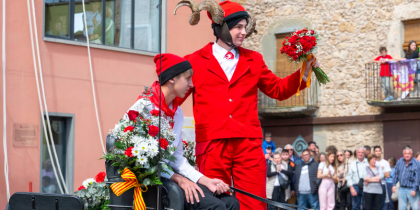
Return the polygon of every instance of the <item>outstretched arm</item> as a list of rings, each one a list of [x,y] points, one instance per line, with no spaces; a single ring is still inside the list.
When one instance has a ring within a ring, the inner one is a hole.
[[[256,54],[257,61],[261,63],[261,74],[260,79],[258,85],[259,89],[265,94],[270,97],[281,101],[289,98],[297,93],[298,89],[302,90],[307,87],[306,82],[305,76],[308,77],[311,70],[311,66],[314,61],[314,59],[309,60],[307,63],[302,81],[301,82],[300,77],[301,69],[284,78],[277,77],[272,71],[268,69],[264,62],[261,54]],[[319,67],[317,61],[314,65],[314,67]]]

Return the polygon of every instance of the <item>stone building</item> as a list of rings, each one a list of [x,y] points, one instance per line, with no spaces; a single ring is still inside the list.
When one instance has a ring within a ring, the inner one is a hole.
[[[354,149],[361,145],[385,146],[385,156],[401,156],[401,148],[405,145],[411,145],[416,153],[420,148],[420,108],[418,82],[414,91],[410,91],[410,97],[400,101],[383,102],[383,96],[378,77],[370,78],[378,74],[374,71],[368,71],[369,62],[379,55],[378,48],[384,45],[392,57],[402,58],[410,40],[420,41],[420,0],[316,0],[312,1],[302,0],[234,0],[253,13],[257,19],[257,34],[246,40],[244,47],[262,53],[268,67],[279,76],[285,76],[299,68],[297,64],[291,63],[279,53],[281,44],[288,33],[306,27],[317,30],[320,35],[319,46],[315,54],[321,65],[332,81],[326,85],[321,87],[314,85],[300,96],[295,96],[283,102],[279,102],[260,95],[259,113],[264,132],[272,132],[274,142],[280,146],[296,141],[301,137],[307,142],[313,140],[319,145],[322,152],[329,145],[335,145],[340,149]],[[395,91],[395,99],[399,97],[399,92]],[[376,93],[376,98],[369,97]]]

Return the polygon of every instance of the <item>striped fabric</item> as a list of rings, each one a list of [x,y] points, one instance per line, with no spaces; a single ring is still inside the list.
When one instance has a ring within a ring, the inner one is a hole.
[[[146,192],[147,190],[147,186],[145,186],[146,190],[143,191],[141,187],[142,185],[143,184],[139,184],[137,178],[134,173],[127,168],[125,168],[122,175],[120,176],[127,182],[121,182],[115,183],[111,185],[111,188],[116,195],[119,196],[125,192],[126,191],[134,187],[135,187],[134,196],[134,209],[137,210],[146,210],[146,206],[143,199],[142,194],[142,192]]]
[[[420,162],[413,158],[410,161],[407,166],[404,158],[400,158],[397,162],[395,168],[395,172],[393,180],[393,186],[396,186],[397,182],[400,182],[400,186],[406,188],[410,188],[415,191],[419,190],[420,168]]]

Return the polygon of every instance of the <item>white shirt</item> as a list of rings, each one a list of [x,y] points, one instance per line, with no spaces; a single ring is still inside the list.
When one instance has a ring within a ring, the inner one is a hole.
[[[218,45],[215,41],[212,48],[213,54],[220,65],[222,69],[225,73],[227,77],[228,81],[230,81],[233,75],[239,60],[239,50],[237,53],[235,49],[231,49],[230,52],[235,56],[233,60],[229,60],[225,58],[226,55],[229,51]],[[306,82],[308,77],[304,74],[302,80]]]
[[[193,167],[189,164],[187,159],[183,156],[184,152],[183,150],[182,135],[182,129],[184,118],[183,112],[180,106],[176,111],[174,117],[174,125],[173,130],[175,134],[175,140],[172,145],[178,146],[174,154],[176,158],[176,162],[168,162],[174,171],[175,172],[169,171],[170,175],[163,173],[160,176],[170,179],[174,173],[174,172],[179,174],[189,179],[195,183],[204,175],[199,172]],[[128,110],[136,110],[136,107],[138,107],[141,102],[149,111],[154,110],[158,110],[158,107],[155,107],[154,104],[147,100],[140,99]],[[128,118],[128,114],[125,114],[124,118]],[[171,109],[172,104],[168,105]]]
[[[364,179],[366,176],[366,167],[370,166],[369,165],[368,162],[366,158],[364,158],[364,159],[361,163],[358,158],[350,164],[348,172],[346,179],[347,180],[347,184],[349,187],[353,185],[357,185],[359,183],[359,179]]]
[[[235,52],[237,51],[234,49],[230,50],[231,53],[235,56],[234,59],[230,60],[226,59],[225,56],[229,51],[227,50],[220,46],[215,42],[213,45],[213,54],[218,62],[225,73],[228,79],[228,81],[230,81],[233,75],[237,65],[239,58],[239,52]]]
[[[376,161],[376,167],[380,167],[385,175],[386,172],[390,172],[391,170],[389,162],[384,159],[383,159],[379,161]],[[386,183],[385,176],[381,181],[382,185],[385,185]]]
[[[328,174],[330,170],[331,172],[331,176],[333,176],[335,172],[335,171],[332,165],[328,165],[330,166],[327,168],[325,162],[321,162],[318,167],[319,170],[323,170],[323,174]]]

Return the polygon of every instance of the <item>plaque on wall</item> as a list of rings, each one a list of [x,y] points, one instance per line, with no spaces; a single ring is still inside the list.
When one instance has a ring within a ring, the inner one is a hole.
[[[37,147],[38,139],[38,127],[37,125],[23,124],[14,124],[13,129],[13,146],[18,147]]]

